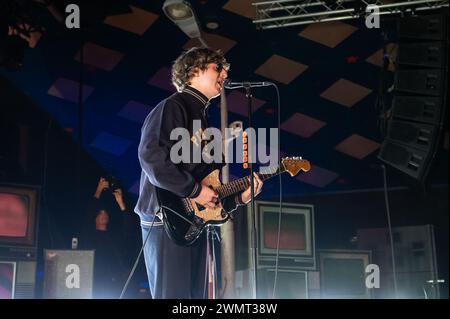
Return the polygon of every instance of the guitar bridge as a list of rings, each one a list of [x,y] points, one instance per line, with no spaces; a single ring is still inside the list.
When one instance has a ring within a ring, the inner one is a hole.
[[[199,232],[198,227],[193,225],[192,224],[186,233],[184,237],[186,241],[190,241],[194,239]]]

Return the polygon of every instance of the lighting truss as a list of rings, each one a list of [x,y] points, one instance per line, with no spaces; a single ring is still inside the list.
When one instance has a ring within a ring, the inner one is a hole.
[[[252,3],[256,8],[256,19],[252,22],[256,24],[258,29],[269,29],[331,21],[335,21],[353,19],[365,17],[366,13],[366,8],[377,8],[380,15],[386,15],[412,13],[429,10],[433,10],[449,6],[449,0],[426,0],[404,1],[355,0],[336,0],[332,1],[328,0],[276,0],[274,1],[263,1]],[[367,12],[370,13],[375,11],[373,10]]]

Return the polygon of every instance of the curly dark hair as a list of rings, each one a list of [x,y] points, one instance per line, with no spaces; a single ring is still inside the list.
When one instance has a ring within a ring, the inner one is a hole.
[[[193,47],[179,56],[174,62],[172,66],[172,83],[180,93],[185,87],[185,86],[190,84],[190,81],[196,72],[206,70],[208,64],[214,63],[219,64],[228,69],[229,68],[229,64],[220,50],[213,50],[209,48],[201,47]]]

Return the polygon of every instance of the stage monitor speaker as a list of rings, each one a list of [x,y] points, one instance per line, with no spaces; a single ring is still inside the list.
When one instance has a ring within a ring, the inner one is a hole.
[[[43,297],[51,299],[87,299],[92,298],[93,286],[94,260],[94,250],[44,250],[45,267],[44,272],[44,282]]]
[[[0,299],[32,299],[35,297],[36,271],[36,261],[24,261],[5,259],[7,260],[2,259],[0,262]]]
[[[426,43],[403,43],[399,45],[397,60],[397,64],[402,65],[418,67],[443,68],[445,61],[447,53],[445,51],[446,46],[441,42],[428,42]]]
[[[409,39],[432,40],[444,40],[447,35],[446,24],[447,17],[442,14],[438,14],[436,15],[419,16],[413,17],[403,18],[399,19],[398,32],[398,37],[401,39]]]
[[[418,69],[416,70],[401,70],[397,71],[396,75],[395,84],[395,89],[397,92],[401,92],[424,95],[433,96],[438,97],[442,95],[444,87],[445,80],[443,76],[444,72],[440,69]]]
[[[438,97],[431,97],[423,96],[425,97],[411,96],[394,96],[392,104],[392,116],[395,118],[426,123],[433,125],[439,125],[441,121],[441,114],[444,107],[442,98]]]
[[[277,274],[277,284],[275,290],[275,294],[272,298],[281,299],[305,299],[309,298],[308,291],[308,272],[296,269],[279,268]],[[275,276],[275,268],[260,268],[258,271],[258,277],[259,289],[258,298],[271,299],[273,292],[273,287]]]

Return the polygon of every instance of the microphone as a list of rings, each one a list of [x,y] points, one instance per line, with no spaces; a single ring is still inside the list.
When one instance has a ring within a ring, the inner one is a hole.
[[[248,82],[250,81],[235,82],[230,79],[226,79],[224,82],[224,87],[227,89],[234,89],[246,87],[262,87],[269,86],[273,84],[272,82]]]

